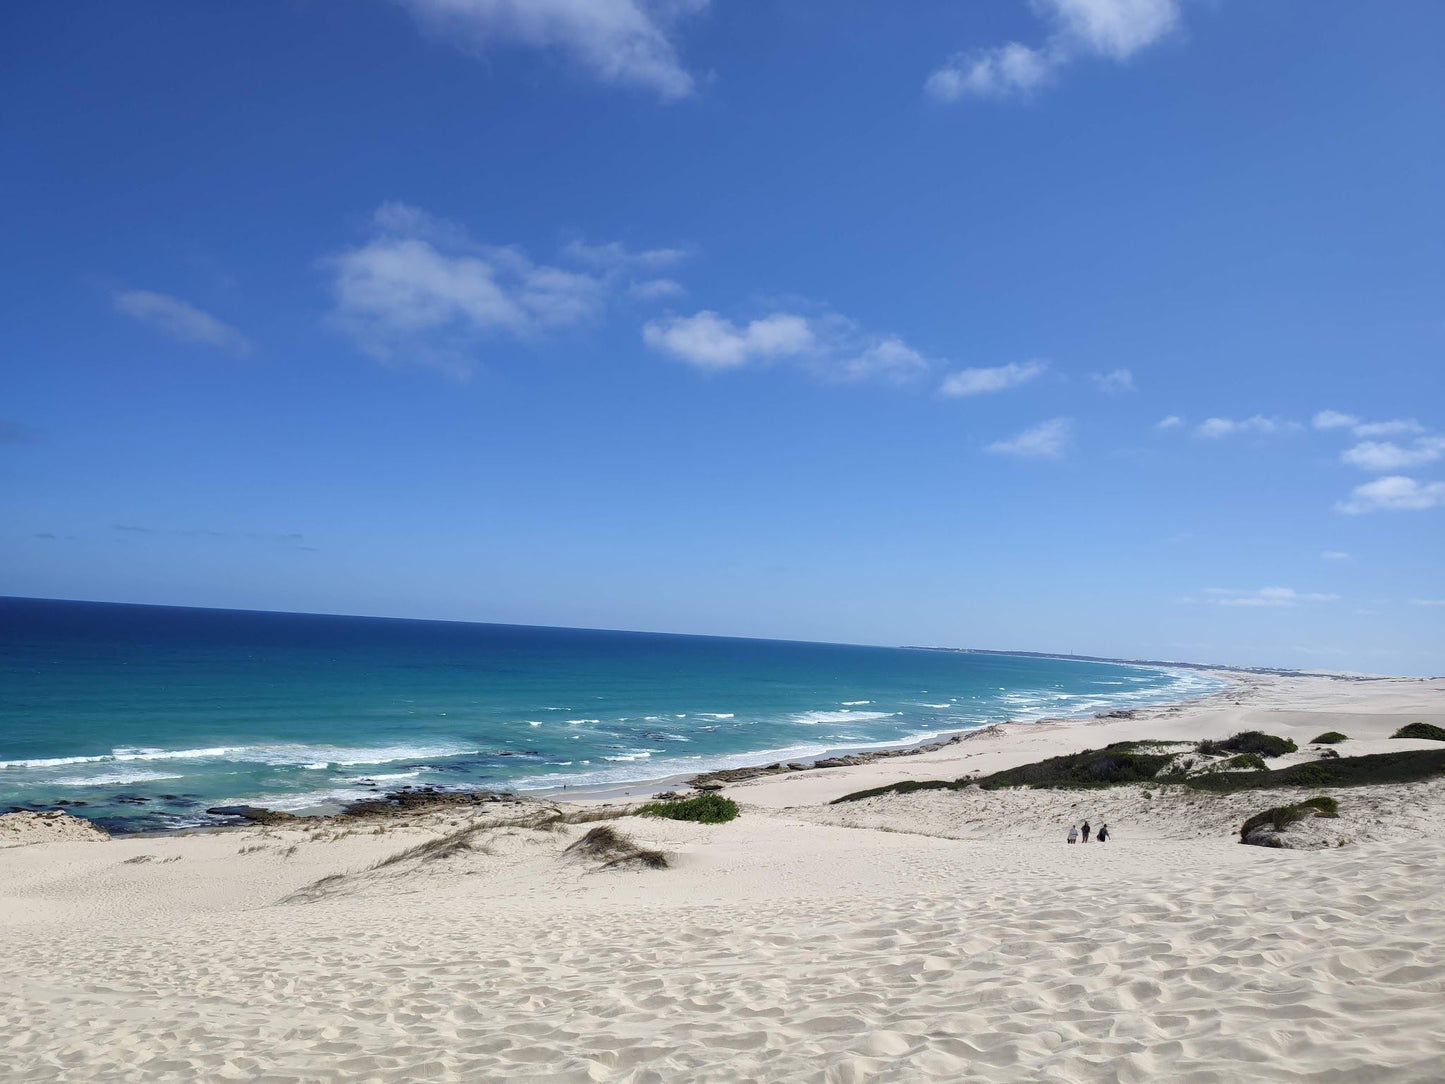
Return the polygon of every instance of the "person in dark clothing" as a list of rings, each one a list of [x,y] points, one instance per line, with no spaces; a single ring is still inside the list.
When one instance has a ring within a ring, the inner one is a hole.
[[[1089,824],[1086,820],[1081,827],[1082,843],[1088,843],[1091,829]]]
[[[1106,842],[1109,836],[1109,830],[1107,824],[1103,824],[1100,828],[1096,838],[1096,842]]]

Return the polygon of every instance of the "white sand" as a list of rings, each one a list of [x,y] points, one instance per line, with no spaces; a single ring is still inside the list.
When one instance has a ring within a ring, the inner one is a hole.
[[[1098,792],[934,792],[825,807],[833,796],[901,778],[950,778],[1133,737],[1206,737],[1254,727],[1305,741],[1327,728],[1352,735],[1342,754],[1439,746],[1387,739],[1405,721],[1445,722],[1445,682],[1253,678],[1236,695],[1146,719],[1018,726],[926,755],[762,780],[729,788],[746,810],[735,823],[709,827],[632,818],[608,822],[673,856],[670,870],[603,870],[562,850],[587,829],[492,828],[473,837],[484,849],[365,868],[497,809],[351,832],[261,829],[158,839],[49,842],[0,850],[0,1080],[827,1080],[1440,1080],[1445,1043],[1445,783],[1338,790],[1341,817],[1306,825],[1329,849],[1282,851],[1237,845],[1237,821],[1280,797],[1142,796],[1143,787]],[[1115,841],[1068,848],[1061,840],[1069,819],[1109,820]],[[333,872],[349,875],[298,897],[296,891]]]

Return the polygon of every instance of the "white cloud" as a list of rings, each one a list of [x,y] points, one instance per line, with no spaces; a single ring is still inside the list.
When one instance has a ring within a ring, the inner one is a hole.
[[[1445,606],[1445,599],[1409,599],[1411,605],[1428,607],[1441,606]]]
[[[945,397],[966,397],[1009,389],[1031,381],[1044,373],[1047,368],[1046,362],[1030,361],[1023,363],[1011,362],[1001,366],[985,368],[970,368],[948,375],[943,381],[938,392]]]
[[[690,250],[679,248],[661,248],[638,250],[631,250],[619,242],[591,244],[575,240],[563,247],[562,254],[568,259],[605,270],[621,270],[653,272],[672,266],[691,256]]]
[[[1424,427],[1415,419],[1391,419],[1386,421],[1361,423],[1354,426],[1353,432],[1357,437],[1366,438],[1419,434],[1424,432]]]
[[[112,293],[112,302],[116,310],[152,326],[177,341],[184,343],[198,343],[216,347],[238,355],[248,353],[250,343],[240,331],[187,302],[165,294],[140,290],[120,290]]]
[[[1024,95],[1049,83],[1065,66],[1082,57],[1101,57],[1121,62],[1173,32],[1180,23],[1180,0],[1034,0],[1034,8],[1052,25],[1052,33],[1040,49],[1016,42],[954,55],[925,81],[925,91],[938,100],[950,102],[969,97],[999,98]]]
[[[1321,559],[1332,561],[1346,561],[1352,559],[1352,555],[1347,552],[1341,551],[1325,551],[1321,553]]]
[[[678,297],[686,294],[686,289],[674,279],[668,278],[658,278],[641,281],[636,281],[629,284],[628,291],[631,296],[640,300],[659,300],[671,297]]]
[[[843,359],[837,367],[838,376],[851,380],[862,380],[877,377],[899,381],[908,380],[927,371],[930,366],[929,360],[897,337],[888,337],[867,346],[856,355]]]
[[[342,252],[324,261],[332,273],[333,310],[329,319],[367,353],[386,363],[427,365],[459,376],[466,375],[477,348],[487,337],[500,334],[521,340],[590,318],[602,310],[609,288],[607,276],[536,264],[517,248],[482,245],[472,241],[461,227],[403,203],[382,204],[373,217],[374,235],[365,244]]]
[[[1409,448],[1389,442],[1364,441],[1346,450],[1341,456],[1343,462],[1367,470],[1383,472],[1400,470],[1424,465],[1436,461],[1445,456],[1445,437],[1432,436],[1417,438]]]
[[[1111,395],[1116,395],[1134,391],[1135,385],[1131,371],[1125,368],[1118,368],[1106,373],[1093,373],[1090,378],[1101,391]]]
[[[1324,593],[1303,593],[1287,587],[1265,587],[1254,591],[1240,591],[1228,589],[1212,588],[1205,590],[1217,605],[1248,607],[1294,607],[1303,602],[1321,602],[1338,600],[1339,595]]]
[[[875,379],[903,382],[927,373],[932,362],[897,336],[876,336],[863,331],[855,322],[831,311],[808,315],[793,312],[777,312],[741,325],[705,309],[691,316],[671,316],[650,321],[643,328],[643,340],[648,346],[701,369],[719,371],[782,360],[797,362],[824,379],[851,381]]]
[[[1354,488],[1349,499],[1336,503],[1336,510],[1348,514],[1362,514],[1375,511],[1420,511],[1445,506],[1445,482],[1421,483],[1407,476],[1392,475],[1383,477]]]
[[[1057,418],[1042,422],[1025,430],[1011,438],[990,444],[984,449],[990,453],[1025,458],[1041,458],[1054,459],[1061,458],[1072,441],[1072,421],[1067,418]]]
[[[1163,418],[1155,424],[1154,428],[1160,430],[1171,430],[1183,426],[1183,419],[1179,416],[1171,414]]]
[[[701,369],[720,370],[738,368],[754,362],[804,354],[814,347],[815,337],[808,320],[803,316],[787,313],[776,313],[740,326],[711,311],[703,310],[690,317],[670,317],[649,322],[643,329],[644,342],[651,347]]]
[[[1060,62],[1055,54],[1035,50],[1016,42],[974,52],[956,54],[930,75],[925,84],[925,91],[937,100],[951,102],[970,96],[999,98],[1028,93],[1049,81]]]
[[[1325,430],[1348,429],[1357,437],[1364,439],[1393,436],[1422,434],[1426,429],[1415,419],[1393,419],[1376,422],[1365,422],[1354,415],[1333,410],[1323,410],[1313,415],[1312,424],[1317,429]]]
[[[1359,422],[1355,416],[1332,410],[1322,410],[1314,415],[1312,423],[1315,428],[1325,430],[1343,428],[1351,428]]]
[[[1272,435],[1282,433],[1299,431],[1302,427],[1297,422],[1258,415],[1239,420],[1220,417],[1213,417],[1200,424],[1195,431],[1198,436],[1214,439],[1243,434]]]
[[[708,0],[397,0],[426,26],[455,41],[482,49],[497,45],[513,45],[557,51],[568,56],[590,75],[605,83],[643,87],[671,100],[692,94],[695,80],[681,65],[674,39],[675,24],[681,17],[704,9]]]

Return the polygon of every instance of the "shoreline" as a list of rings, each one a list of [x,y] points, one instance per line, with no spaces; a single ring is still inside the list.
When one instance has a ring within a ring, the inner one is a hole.
[[[132,1079],[138,1074],[196,1079],[315,1078],[322,1068],[367,1079],[542,1079],[571,1082],[660,1079],[859,1080],[1180,1079],[1430,1079],[1445,1049],[1438,993],[1445,974],[1445,779],[1331,789],[1338,815],[1290,827],[1291,849],[1239,845],[1242,820],[1308,793],[1291,788],[1216,794],[1147,782],[1102,789],[915,790],[832,805],[833,798],[897,781],[966,778],[1122,741],[1216,739],[1253,728],[1297,742],[1271,766],[1315,761],[1314,736],[1340,730],[1344,757],[1432,749],[1441,742],[1392,737],[1406,723],[1445,724],[1445,682],[1249,675],[1224,690],[1124,717],[1006,724],[919,754],[726,782],[742,814],[723,824],[645,818],[608,801],[445,804],[375,821],[310,820],[144,837],[73,838],[0,847],[0,1017],[28,1041],[0,1048],[0,1075],[7,1079]],[[600,827],[662,864],[616,864],[584,846]],[[1107,845],[1065,846],[1064,829],[1083,820],[1111,827]]]
[[[374,791],[374,798],[359,797],[349,802],[322,802],[287,811],[239,800],[222,802],[214,806],[247,807],[282,816],[285,820],[320,824],[346,814],[347,807],[381,801],[402,794],[434,794],[439,808],[454,804],[457,797],[475,796],[479,805],[499,795],[522,802],[583,803],[641,801],[657,793],[694,788],[695,781],[704,781],[708,790],[716,783],[729,784],[772,775],[791,774],[867,764],[880,760],[928,755],[1001,727],[1017,726],[1086,724],[1098,719],[1208,703],[1213,698],[1226,697],[1246,682],[1244,677],[1230,669],[1214,669],[1188,667],[1222,683],[1219,688],[1178,699],[1151,700],[1120,708],[1080,715],[1047,715],[1034,719],[1009,718],[945,732],[908,742],[870,743],[827,747],[816,753],[776,760],[766,757],[778,750],[760,750],[755,753],[720,754],[715,760],[753,758],[751,762],[732,767],[708,768],[621,781],[580,784],[574,786],[525,788],[512,783],[494,788],[412,786]],[[163,838],[168,836],[243,829],[267,822],[266,818],[222,823],[187,825],[175,828],[110,831],[115,838]],[[1129,663],[1136,666],[1169,672],[1170,665]],[[393,814],[373,813],[369,816],[407,815],[408,810],[399,805]]]

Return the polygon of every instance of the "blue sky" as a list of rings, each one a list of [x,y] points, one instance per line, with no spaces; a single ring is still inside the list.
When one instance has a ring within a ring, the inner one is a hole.
[[[1445,650],[1445,278],[1444,8],[1437,4],[1219,0],[920,0],[902,7],[854,0],[364,0],[298,2],[9,5],[0,74],[6,216],[0,325],[0,594],[897,643],[954,645],[1436,674]]]

